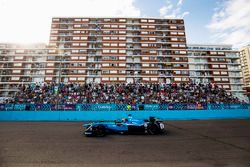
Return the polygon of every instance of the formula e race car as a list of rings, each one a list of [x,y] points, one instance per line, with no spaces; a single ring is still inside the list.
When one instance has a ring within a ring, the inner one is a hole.
[[[130,114],[128,118],[119,119],[114,121],[106,122],[103,121],[99,122],[95,122],[81,125],[85,128],[83,132],[84,135],[87,136],[103,137],[107,134],[148,134],[152,135],[161,134],[165,133],[164,125],[162,121],[153,117],[149,117],[149,120],[147,120],[133,119],[131,115]]]

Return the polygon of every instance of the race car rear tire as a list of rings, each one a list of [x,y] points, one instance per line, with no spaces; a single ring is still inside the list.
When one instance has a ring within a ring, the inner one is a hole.
[[[153,135],[159,134],[159,130],[160,132],[159,127],[158,125],[154,123],[149,123],[151,124],[148,124],[147,130],[148,134]]]
[[[93,127],[92,131],[94,136],[98,137],[102,137],[106,135],[106,130],[104,126],[102,125],[98,125],[94,127]]]

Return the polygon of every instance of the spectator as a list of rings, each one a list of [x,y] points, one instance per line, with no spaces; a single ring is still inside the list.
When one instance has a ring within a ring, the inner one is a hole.
[[[228,104],[233,103],[242,103],[237,97],[233,97],[231,93],[227,93],[224,89],[220,88],[215,84],[205,84],[183,83],[178,84],[176,83],[169,84],[163,83],[133,83],[135,84],[127,83],[114,84],[98,83],[90,83],[81,85],[77,83],[68,83],[70,84],[63,83],[59,84],[53,83],[44,83],[40,84],[33,84],[20,86],[19,90],[13,98],[5,103],[20,103],[43,104],[75,104],[79,103],[98,104],[104,103],[108,104],[112,103],[121,104],[130,104],[132,110],[136,104],[150,104],[181,103],[204,104],[215,103],[220,104],[224,103]]]

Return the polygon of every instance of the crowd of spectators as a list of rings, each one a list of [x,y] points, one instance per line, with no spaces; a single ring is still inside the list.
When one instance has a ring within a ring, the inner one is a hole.
[[[237,97],[232,96],[232,94],[219,87],[215,84],[206,84],[184,83],[178,84],[174,83],[170,84],[162,83],[123,83],[117,84],[95,83],[84,84],[70,83],[43,83],[41,84],[37,84],[23,85],[19,87],[20,91],[16,93],[14,97],[8,103],[51,104],[103,104],[101,103],[110,104],[153,104],[176,103],[208,104],[213,103],[221,104],[242,103]]]

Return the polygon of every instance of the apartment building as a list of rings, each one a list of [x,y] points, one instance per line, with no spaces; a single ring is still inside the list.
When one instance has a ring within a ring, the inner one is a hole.
[[[246,90],[243,90],[243,83],[241,73],[240,62],[240,58],[239,51],[232,48],[232,45],[210,45],[192,44],[188,44],[188,59],[190,75],[190,79],[194,82],[199,83],[214,83],[218,86],[223,88],[234,95],[242,99],[247,100],[245,94]]]
[[[240,49],[240,58],[242,73],[244,82],[244,86],[247,91],[247,94],[250,100],[250,45],[248,45]]]
[[[51,70],[45,72],[52,77],[46,77],[45,81],[78,82],[106,82],[110,83],[115,82],[189,82],[188,61],[186,47],[186,41],[184,23],[182,19],[137,18],[82,18],[78,17],[70,18],[66,17],[64,18],[53,18],[51,28],[47,65]],[[178,69],[182,69],[182,73],[177,73]]]
[[[19,86],[23,84],[29,84],[35,82],[43,82],[45,73],[46,61],[47,52],[45,44],[37,44],[25,45],[5,43],[0,43],[0,96],[7,96],[11,95],[17,91]]]
[[[189,45],[187,49],[184,23],[184,19],[144,18],[93,18],[71,17],[52,18],[52,20],[49,45],[41,44],[24,45],[12,44],[0,44],[0,96],[9,96],[17,91],[17,87],[21,85],[39,82],[69,82],[86,83],[95,82],[114,83],[125,82],[129,83],[140,82],[157,82],[172,83],[189,82],[214,83],[224,88],[238,97],[243,97],[243,93],[240,72],[239,53],[229,45]]]

